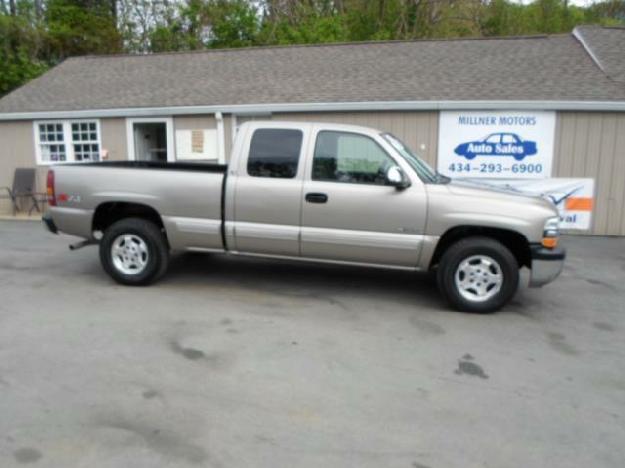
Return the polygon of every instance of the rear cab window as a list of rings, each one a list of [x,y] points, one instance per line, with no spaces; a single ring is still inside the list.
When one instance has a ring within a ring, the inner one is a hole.
[[[261,128],[255,130],[252,136],[247,164],[247,172],[251,177],[284,178],[290,179],[296,177],[299,161],[303,138],[303,132],[298,129]]]

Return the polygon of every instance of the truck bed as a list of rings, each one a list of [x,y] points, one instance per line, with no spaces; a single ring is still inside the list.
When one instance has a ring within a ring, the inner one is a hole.
[[[64,164],[52,166],[57,190],[57,206],[50,208],[59,230],[87,238],[91,237],[95,221],[102,210],[112,209],[132,204],[150,209],[159,215],[168,233],[168,240],[172,248],[223,249],[222,228],[222,199],[227,165],[196,163],[173,163],[138,161],[108,161],[96,163]]]

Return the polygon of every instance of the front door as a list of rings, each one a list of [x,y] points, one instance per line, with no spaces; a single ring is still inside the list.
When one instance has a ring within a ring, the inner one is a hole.
[[[135,123],[133,126],[134,141],[135,159],[139,161],[154,161],[167,162],[167,150],[166,123],[155,122],[153,123]]]
[[[398,164],[372,136],[357,133],[321,130],[317,133],[312,161],[304,183],[304,201],[302,210],[301,253],[303,257],[402,267],[416,267],[423,238],[426,212],[426,195],[423,183],[415,177],[410,187],[400,190],[386,185],[385,173],[388,168]]]
[[[247,158],[242,158],[235,174],[228,174],[234,179],[230,185],[233,190],[232,204],[233,209],[226,224],[229,234],[228,239],[235,244],[228,247],[242,253],[266,254],[284,256],[298,256],[301,212],[302,180],[304,169],[300,162],[304,146],[304,125],[283,124],[279,126],[267,123],[249,127],[244,139],[244,146],[241,150],[247,154]]]
[[[144,118],[130,118],[126,119],[128,154],[130,160],[157,162],[162,162],[175,161],[173,121],[168,117],[159,117],[157,118],[148,117]]]

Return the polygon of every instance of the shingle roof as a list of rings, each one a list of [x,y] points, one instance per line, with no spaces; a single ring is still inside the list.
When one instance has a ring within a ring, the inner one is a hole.
[[[584,26],[576,28],[576,32],[590,53],[596,61],[598,65],[609,77],[618,82],[625,83],[625,27],[607,27]]]
[[[625,63],[621,47],[616,51],[611,31],[599,29],[591,31],[589,43],[606,63],[607,74],[601,70],[579,40],[572,35],[560,35],[511,38],[410,41],[214,50],[199,52],[144,55],[126,55],[71,58],[0,100],[0,113],[154,107],[290,103],[394,101],[464,101],[487,100],[554,101],[625,101],[625,86],[608,75],[621,77]]]

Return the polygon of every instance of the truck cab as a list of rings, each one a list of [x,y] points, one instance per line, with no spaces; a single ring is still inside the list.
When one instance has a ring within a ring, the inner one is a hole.
[[[232,160],[228,170],[225,198],[226,241],[229,249],[238,252],[365,264],[401,268],[415,268],[418,264],[426,225],[427,197],[425,186],[406,161],[397,155],[390,140],[378,131],[345,125],[304,123],[254,122],[241,127],[233,154],[242,156]],[[387,176],[392,167],[398,177],[395,183],[390,181]]]

